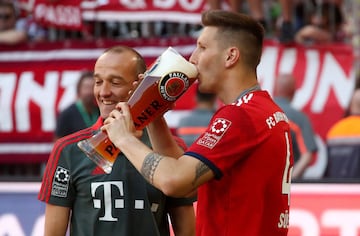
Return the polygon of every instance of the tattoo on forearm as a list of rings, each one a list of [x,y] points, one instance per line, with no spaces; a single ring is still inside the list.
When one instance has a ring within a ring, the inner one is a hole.
[[[194,187],[196,183],[199,178],[207,172],[210,171],[209,167],[202,162],[199,162],[196,167],[195,174],[195,178],[193,182]]]
[[[141,169],[141,173],[147,181],[149,181],[152,185],[153,181],[153,177],[156,169],[159,163],[163,157],[157,153],[153,152],[150,152],[145,158]]]

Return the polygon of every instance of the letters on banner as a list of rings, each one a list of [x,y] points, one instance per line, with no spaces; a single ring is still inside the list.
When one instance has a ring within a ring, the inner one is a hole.
[[[82,30],[82,10],[80,6],[82,0],[63,0],[59,1],[39,0],[35,0],[34,6],[32,10],[35,21],[45,26],[50,27],[73,30]]]

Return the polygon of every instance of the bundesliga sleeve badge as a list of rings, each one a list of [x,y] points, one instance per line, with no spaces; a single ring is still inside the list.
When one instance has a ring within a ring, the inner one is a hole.
[[[231,121],[228,120],[223,118],[216,118],[213,122],[209,129],[207,130],[197,142],[198,145],[201,145],[210,149],[212,149],[221,139],[226,131],[227,131],[231,124]]]
[[[52,188],[51,195],[59,197],[63,197],[63,198],[67,197],[68,188],[70,177],[70,171],[60,166],[58,166],[55,173],[52,185]]]

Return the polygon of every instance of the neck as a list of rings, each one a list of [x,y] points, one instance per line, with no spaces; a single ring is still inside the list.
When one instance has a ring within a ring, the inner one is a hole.
[[[247,88],[240,93],[240,95],[235,99],[238,100],[247,94],[261,89],[260,85],[257,83],[252,86],[248,88]]]
[[[258,85],[257,76],[256,71],[252,69],[242,66],[236,66],[238,67],[227,69],[224,73],[222,82],[220,83],[220,87],[218,95],[219,99],[225,104],[229,104],[233,103],[240,94],[244,91]]]
[[[238,86],[239,87],[234,87],[234,86],[230,88],[226,91],[224,91],[224,95],[221,100],[225,104],[230,104],[232,103],[240,97],[251,91],[258,90],[260,90],[260,86],[259,85],[256,80],[256,82],[254,82]]]

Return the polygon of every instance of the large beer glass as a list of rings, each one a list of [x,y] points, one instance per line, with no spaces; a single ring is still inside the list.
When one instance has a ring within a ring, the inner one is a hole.
[[[145,73],[144,78],[135,90],[128,101],[129,106],[136,129],[141,130],[153,120],[171,108],[173,103],[185,92],[196,79],[198,73],[196,67],[179,54],[174,48],[170,47],[159,56]],[[110,173],[114,162],[120,151],[109,139],[105,132],[99,131],[89,139],[82,140],[78,142],[78,147],[93,161],[104,170],[105,173]]]

